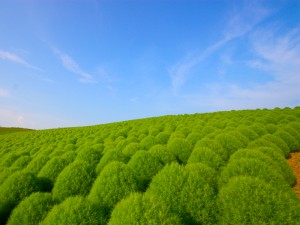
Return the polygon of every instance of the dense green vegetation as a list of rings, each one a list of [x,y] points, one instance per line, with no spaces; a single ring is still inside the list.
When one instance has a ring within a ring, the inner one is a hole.
[[[17,132],[0,136],[0,224],[16,225],[21,224],[64,224],[68,225],[87,224],[216,224],[248,225],[265,224],[300,224],[300,202],[291,188],[296,182],[294,173],[285,160],[300,147],[300,107],[294,108],[245,110],[188,115],[166,116],[128,121],[87,127],[52,129],[27,132]]]
[[[29,131],[33,131],[30,129],[25,128],[11,127],[0,127],[0,135],[2,134],[6,134],[20,132]]]

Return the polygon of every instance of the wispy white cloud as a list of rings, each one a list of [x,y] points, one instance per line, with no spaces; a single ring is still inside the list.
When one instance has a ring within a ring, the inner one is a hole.
[[[192,68],[198,65],[205,60],[205,59],[213,54],[223,46],[229,42],[233,40],[241,37],[245,35],[250,32],[253,28],[271,13],[271,11],[260,6],[255,1],[251,3],[248,1],[246,1],[243,9],[239,9],[239,11],[235,12],[230,15],[229,21],[226,28],[225,27],[224,36],[220,40],[213,44],[209,46],[202,52],[190,55],[190,53],[178,62],[170,67],[168,70],[171,80],[172,88],[175,93],[185,84],[188,78],[189,73]]]
[[[53,48],[53,50],[59,57],[64,68],[69,71],[80,76],[79,81],[83,83],[96,83],[95,79],[94,78],[91,74],[86,72],[68,55],[55,48]]]
[[[27,67],[31,69],[38,70],[40,71],[41,69],[37,67],[32,65],[29,63],[24,59],[16,54],[14,54],[14,53],[2,50],[0,50],[0,59],[1,57],[4,61],[5,60],[22,65]]]
[[[0,88],[0,97],[8,97],[9,96],[9,92],[7,90]]]

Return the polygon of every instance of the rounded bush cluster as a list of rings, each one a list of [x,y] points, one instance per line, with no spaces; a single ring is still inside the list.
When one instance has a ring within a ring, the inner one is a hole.
[[[174,138],[170,140],[169,141],[167,145],[168,150],[170,150],[177,158],[181,163],[186,164],[191,153],[193,149],[192,150],[192,145],[184,139],[180,138]]]
[[[52,191],[54,198],[62,202],[66,198],[70,196],[81,195],[87,195],[89,192],[94,180],[96,176],[94,170],[94,169],[91,165],[84,161],[76,160],[63,169],[57,178]]]
[[[167,144],[168,141],[170,137],[170,134],[166,132],[160,132],[155,138],[155,142],[158,144]]]
[[[219,219],[220,217],[219,224],[224,225],[232,224],[236,225],[243,224],[251,225],[264,224],[287,224],[299,224],[300,218],[300,206],[299,201],[291,190],[287,192],[283,192],[282,190],[274,188],[274,186],[254,177],[244,176],[231,178],[225,187],[221,189],[218,197]]]
[[[11,175],[17,171],[20,170],[16,167],[0,167],[0,185]]]
[[[21,169],[25,168],[32,159],[32,157],[27,155],[26,155],[19,157],[11,166],[11,167],[15,167]]]
[[[278,130],[278,131],[274,133],[274,135],[282,139],[288,146],[290,150],[290,152],[294,152],[297,151],[299,146],[298,147],[298,142],[293,136],[286,132],[281,130]]]
[[[161,163],[166,164],[173,162],[177,162],[176,158],[173,153],[169,150],[168,150],[166,146],[159,144],[158,144],[151,147],[148,152],[151,153],[154,158],[158,159]]]
[[[215,189],[208,184],[206,180],[204,180],[201,173],[191,173],[182,166],[176,163],[167,165],[152,179],[148,191],[156,196],[166,202],[166,204],[171,206],[171,210],[181,217],[185,224],[216,224],[215,212],[216,213],[215,207],[216,195]]]
[[[144,150],[140,150],[135,153],[130,160],[127,165],[130,167],[138,181],[141,190],[145,190],[150,182],[153,176],[159,171],[163,168],[163,164],[157,159],[152,156],[152,154]]]
[[[54,205],[57,202],[52,199],[52,195],[49,193],[36,192],[27,197],[22,201],[20,203],[12,212],[11,216],[9,218],[7,225],[38,225],[46,216],[50,210]]]
[[[77,155],[76,160],[80,160],[85,161],[91,165],[95,168],[96,166],[99,162],[102,156],[102,155],[101,151],[93,148],[84,148],[80,150]]]
[[[225,163],[218,154],[214,152],[214,151],[207,147],[196,147],[198,148],[194,148],[194,149],[190,156],[188,160],[188,164],[191,163],[196,163],[200,162],[205,164],[217,170],[220,170],[225,164]]]
[[[222,159],[222,160],[227,161],[229,157],[229,155],[228,153],[218,141],[212,139],[206,138],[204,138],[197,142],[194,148],[195,149],[205,147],[209,148],[219,155]]]
[[[126,157],[130,158],[139,150],[141,150],[141,147],[139,143],[131,142],[133,143],[129,143],[122,151],[122,152]]]
[[[237,128],[238,131],[249,139],[249,141],[252,141],[259,138],[259,135],[252,129],[247,126],[241,126]]]
[[[26,172],[29,172],[35,174],[36,176],[39,172],[49,160],[49,157],[43,154],[40,155],[31,160],[30,162],[25,169]]]
[[[267,135],[262,136],[262,138],[267,140],[268,141],[273,143],[279,147],[286,158],[289,157],[290,153],[289,147],[282,139],[277,136],[271,134],[267,134]]]
[[[169,225],[178,225],[182,224],[179,217],[175,214],[171,213],[169,206],[155,196],[148,193],[144,195],[140,193],[132,193],[130,196],[120,201],[116,206],[112,212],[108,225],[129,225],[127,224],[136,225],[145,224],[162,225],[160,224]]]
[[[102,170],[100,174],[95,181],[88,197],[89,199],[97,204],[103,204],[109,208],[113,208],[116,203],[122,199],[130,194],[130,193],[138,191],[137,181],[131,169],[125,164],[121,162],[114,161],[110,163]]]
[[[52,225],[56,224],[77,225],[79,224],[84,225],[103,225],[107,224],[107,218],[106,213],[107,215],[106,209],[98,205],[92,203],[85,198],[81,196],[76,196],[68,198],[59,205],[55,205],[45,218],[39,225]]]
[[[244,144],[237,139],[235,137],[225,133],[218,134],[215,138],[216,141],[221,144],[221,145],[227,152],[229,156],[239,149],[243,148],[244,146]]]
[[[20,156],[13,152],[9,152],[11,153],[7,153],[2,159],[0,157],[0,166],[6,167],[10,167]]]
[[[4,224],[13,209],[20,201],[34,192],[43,191],[43,185],[41,180],[37,178],[34,174],[20,171],[16,172],[6,179],[4,183],[0,187],[0,223]]]

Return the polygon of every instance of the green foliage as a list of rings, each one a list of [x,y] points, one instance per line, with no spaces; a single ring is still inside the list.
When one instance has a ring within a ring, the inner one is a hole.
[[[58,176],[65,167],[69,164],[68,161],[63,158],[59,157],[54,157],[46,163],[46,165],[42,168],[38,174],[38,177],[43,177],[48,179],[54,184]]]
[[[70,163],[74,161],[77,156],[77,153],[74,151],[68,151],[64,153],[61,158],[65,159],[68,163]]]
[[[191,153],[193,149],[192,150],[192,145],[184,139],[180,138],[174,138],[170,140],[169,141],[167,145],[168,150],[169,150],[174,154],[178,161],[184,164],[186,164]]]
[[[141,150],[136,152],[130,160],[127,165],[130,167],[138,181],[141,190],[145,190],[150,182],[153,176],[159,171],[163,168],[163,164],[157,159],[151,155],[152,154],[144,150]]]
[[[129,225],[127,224],[136,225],[144,224],[161,225],[178,225],[182,224],[179,217],[175,214],[171,213],[169,206],[155,196],[148,193],[144,195],[140,193],[132,193],[130,196],[120,201],[116,206],[112,212],[108,225]]]
[[[100,159],[101,159],[102,155],[101,151],[93,148],[84,148],[79,151],[77,155],[76,160],[80,160],[85,161],[89,164],[94,167],[98,164]]]
[[[23,155],[25,156],[21,156],[10,166],[12,167],[16,167],[21,169],[25,168],[32,159],[32,157],[27,155]]]
[[[282,139],[277,136],[269,134],[262,136],[262,138],[267,140],[268,141],[273,143],[279,147],[286,158],[288,158],[290,154],[289,147]]]
[[[65,201],[58,205],[55,205],[46,217],[40,224],[43,225],[52,225],[56,224],[69,225],[105,225],[107,222],[107,215],[105,208],[90,202],[82,196],[75,196],[73,197],[68,197]]]
[[[189,224],[193,224],[197,223],[202,224],[215,224],[216,222],[214,213],[216,212],[214,208],[215,204],[216,193],[213,187],[210,186],[203,178],[202,173],[191,173],[182,166],[176,163],[167,165],[153,178],[151,183],[147,192],[149,192],[155,195],[163,201],[165,201],[167,205],[171,206],[171,210],[173,211],[181,217],[184,223]]]
[[[22,201],[20,203],[12,212],[11,216],[9,218],[7,225],[38,225],[46,216],[50,210],[54,205],[56,202],[52,199],[52,195],[50,193],[46,193],[36,192],[27,197]]]
[[[196,149],[195,147],[189,158],[187,163],[196,163],[200,162],[209,166],[214,169],[219,170],[225,165],[225,163],[218,154],[214,152],[214,151],[207,147],[197,147]]]
[[[141,150],[141,147],[139,143],[131,142],[133,143],[129,143],[122,151],[122,152],[127,158],[131,158],[138,150]]]
[[[205,147],[209,148],[219,155],[222,159],[222,160],[227,161],[229,157],[229,155],[228,153],[218,141],[207,138],[204,138],[197,142],[194,148],[195,149],[203,147]]]
[[[290,152],[292,152],[297,151],[299,146],[298,145],[298,141],[292,136],[288,133],[284,131],[280,130],[276,132],[275,131],[274,135],[282,139],[288,146],[290,150]]]
[[[159,144],[151,147],[148,152],[151,153],[154,158],[158,159],[161,163],[166,164],[173,162],[177,162],[176,158],[172,152],[168,150],[166,146]]]
[[[149,136],[145,137],[145,138],[141,140],[140,145],[142,149],[149,150],[151,147],[152,146],[156,144],[156,141],[154,137],[152,136]]]
[[[218,203],[220,212],[219,219],[219,224],[223,225],[236,225],[245,224],[249,225],[266,224],[282,225],[299,224],[300,218],[299,209],[300,211],[300,206],[299,201],[291,191],[283,192],[282,190],[274,188],[271,184],[265,183],[264,181],[254,177],[239,177],[231,178],[225,187],[221,189],[218,198]]]
[[[57,178],[52,191],[54,198],[62,202],[66,198],[70,196],[81,195],[87,195],[89,192],[95,178],[96,177],[93,166],[84,161],[76,160],[63,169]]]
[[[43,185],[40,180],[34,174],[18,171],[13,174],[6,179],[4,183],[0,187],[0,224],[5,224],[5,222],[16,205],[23,199],[31,194],[31,193],[39,191],[43,191]]]
[[[36,176],[39,172],[44,166],[47,162],[48,162],[49,158],[48,156],[41,154],[43,155],[40,155],[32,159],[29,163],[25,169],[26,172],[29,172],[35,174]]]
[[[19,168],[15,167],[0,167],[0,185],[11,175],[15,172],[19,170]]]
[[[117,161],[127,163],[129,159],[129,157],[124,154],[123,154],[122,150],[113,149],[105,153],[102,157],[97,165],[96,169],[96,173],[99,174],[106,165],[113,161]]]
[[[220,133],[222,134],[217,135],[215,139],[228,153],[230,155],[232,154],[239,149],[243,148],[244,146],[245,145],[233,136],[225,133]]]
[[[102,170],[100,174],[95,181],[90,192],[89,197],[88,195],[89,200],[94,202],[97,204],[103,204],[109,208],[113,208],[116,203],[130,194],[130,193],[138,191],[137,181],[132,171],[125,163],[119,162],[114,161],[109,164]]]
[[[239,159],[234,159],[229,161],[229,162],[220,175],[219,184],[222,188],[232,177],[241,176],[249,176],[256,177],[264,181],[273,185],[273,186],[283,190],[289,190],[290,188],[283,176],[279,173],[277,169],[274,170],[273,166],[268,165],[268,163],[259,159],[255,158],[243,158]]]
[[[248,138],[250,142],[251,141],[252,141],[259,138],[259,135],[253,130],[255,129],[252,129],[247,126],[239,126],[237,130],[242,134]]]
[[[2,158],[0,162],[0,166],[5,167],[10,167],[20,156],[13,152],[9,152],[11,153],[7,153],[4,158]]]
[[[170,137],[170,134],[166,132],[160,132],[155,138],[155,142],[158,144],[167,144],[168,141]]]

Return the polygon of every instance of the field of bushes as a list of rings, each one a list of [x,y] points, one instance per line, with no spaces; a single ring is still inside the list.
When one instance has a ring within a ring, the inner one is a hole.
[[[298,151],[300,144],[300,107],[283,108],[231,111],[188,115],[166,116],[128,121],[87,127],[51,129],[0,135],[0,224],[15,225],[51,225],[106,224],[110,225],[167,224],[174,225],[178,224],[263,225],[295,225],[300,224],[300,201],[292,189],[296,181],[294,173],[286,160],[292,152]]]

